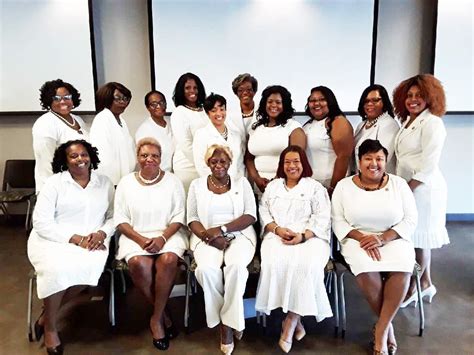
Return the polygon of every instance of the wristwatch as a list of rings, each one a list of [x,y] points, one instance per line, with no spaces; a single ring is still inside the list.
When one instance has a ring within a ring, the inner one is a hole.
[[[223,226],[220,226],[220,230],[221,230],[223,234],[226,234],[228,230],[226,226],[225,225],[221,225]]]

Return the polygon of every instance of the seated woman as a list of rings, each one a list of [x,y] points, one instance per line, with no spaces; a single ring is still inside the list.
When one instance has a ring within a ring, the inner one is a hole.
[[[229,170],[229,174],[233,179],[238,179],[245,175],[245,168],[243,160],[244,156],[244,137],[242,133],[235,125],[232,121],[228,122],[226,118],[226,99],[220,95],[212,93],[205,99],[203,107],[209,119],[208,124],[195,132],[193,143],[193,149],[194,163],[199,176],[209,176],[210,170],[204,159],[205,154],[207,150],[211,145],[215,144],[228,146],[233,154],[233,160]]]
[[[230,354],[234,349],[233,337],[241,338],[245,327],[243,297],[248,276],[247,266],[253,258],[255,251],[256,235],[252,225],[256,220],[256,206],[251,186],[245,177],[237,179],[232,179],[227,172],[232,161],[232,153],[227,146],[212,145],[206,152],[205,159],[211,171],[210,175],[195,180],[191,183],[187,201],[187,214],[188,224],[193,233],[191,239],[190,246],[197,264],[196,277],[204,291],[205,307],[208,327],[212,328],[220,323],[221,343],[221,351],[226,354]]]
[[[169,339],[176,337],[176,332],[173,328],[170,319],[165,313],[165,307],[172,289],[178,267],[178,262],[188,247],[187,233],[181,229],[185,221],[184,192],[182,183],[174,174],[161,170],[161,146],[155,139],[148,137],[140,140],[137,144],[137,158],[140,171],[124,176],[117,187],[114,206],[114,222],[122,236],[119,240],[119,248],[116,259],[125,259],[129,266],[130,273],[133,281],[143,294],[148,302],[154,307],[152,316],[150,320],[150,327],[153,338],[153,345],[160,350],[166,350],[169,346]]]
[[[256,309],[267,314],[280,307],[287,315],[283,323],[279,345],[284,352],[288,353],[291,349],[293,336],[299,341],[304,337],[305,331],[300,319],[303,316],[315,315],[317,322],[333,315],[324,285],[324,268],[329,258],[330,218],[330,204],[327,191],[320,183],[312,179],[312,171],[304,150],[298,146],[290,146],[283,150],[280,156],[277,173],[278,178],[269,183],[261,199],[259,208],[261,223],[264,228],[264,237],[261,248],[261,271],[256,300]]]
[[[408,289],[409,281],[415,262],[415,253],[411,238],[417,224],[417,212],[414,197],[405,180],[397,176],[385,173],[386,161],[389,152],[376,140],[368,139],[360,145],[358,154],[360,170],[359,174],[344,179],[337,185],[332,198],[332,208],[333,228],[337,237],[341,242],[341,252],[356,277],[357,282],[372,309],[379,318],[374,328],[374,354],[395,354],[397,347],[392,321]]]
[[[28,241],[28,256],[37,274],[37,292],[44,305],[43,312],[34,325],[36,340],[40,339],[44,333],[44,343],[48,354],[63,354],[63,347],[58,335],[56,323],[61,306],[83,290],[87,285],[96,286],[105,264],[108,254],[109,238],[113,231],[112,215],[113,185],[107,177],[96,174],[94,170],[99,164],[97,149],[84,140],[73,140],[62,144],[55,151],[52,166],[53,176],[48,178],[42,188],[38,198],[33,216],[33,228]]]

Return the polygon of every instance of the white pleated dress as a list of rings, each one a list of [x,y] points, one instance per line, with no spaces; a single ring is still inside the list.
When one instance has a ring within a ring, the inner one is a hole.
[[[334,232],[341,243],[341,252],[345,260],[349,264],[354,275],[365,272],[412,272],[415,261],[415,255],[412,237],[417,221],[417,211],[413,195],[407,183],[400,177],[389,174],[389,181],[385,187],[375,191],[367,191],[360,188],[353,182],[353,177],[348,177],[340,181],[335,188],[332,198],[332,224]],[[395,230],[400,237],[388,243],[379,249],[381,256],[381,261],[375,261],[360,247],[359,242],[354,239],[346,237],[349,232],[354,229],[364,234],[381,234],[390,229]]]
[[[439,161],[446,137],[446,131],[442,119],[432,114],[426,108],[413,122],[407,129],[408,118],[397,135],[395,141],[395,152],[397,156],[397,175],[403,177],[407,182],[413,179],[423,182],[413,191],[418,211],[418,224],[413,237],[413,241],[416,248],[428,249],[439,248],[450,242],[446,227],[447,191],[447,185],[439,167]]]
[[[261,248],[261,270],[256,301],[256,309],[269,315],[272,310],[281,307],[284,313],[290,311],[303,316],[313,315],[319,321],[332,316],[332,312],[324,284],[324,268],[329,258],[330,218],[331,207],[326,189],[318,182],[310,178],[302,178],[296,187],[288,190],[283,179],[274,180],[267,187],[262,197],[259,210],[262,227],[274,221],[280,226],[288,228],[300,234],[309,228],[317,237],[310,239],[304,243],[295,245],[285,245],[278,236],[270,232],[265,234]]]
[[[87,285],[96,286],[105,264],[107,257],[110,237],[114,230],[112,217],[113,211],[113,185],[107,177],[99,175],[92,171],[89,184],[84,188],[75,182],[69,172],[65,171],[54,175],[47,179],[38,197],[33,216],[33,229],[28,240],[28,257],[37,274],[37,289],[38,297],[42,299],[76,285]],[[85,236],[100,230],[106,233],[107,237],[104,243],[108,250],[102,251],[90,251],[69,242],[70,238],[75,234]]]
[[[183,185],[179,179],[172,173],[166,172],[161,181],[155,184],[144,186],[138,182],[134,172],[122,178],[116,190],[114,206],[114,226],[124,223],[130,224],[135,231],[147,238],[158,237],[172,223],[178,223],[185,224],[185,201]],[[162,254],[170,251],[180,258],[189,247],[187,232],[181,227],[175,234],[168,239],[162,250],[154,254]],[[131,258],[138,255],[155,255],[144,250],[136,243],[124,235],[121,235],[119,241],[119,249],[116,256],[118,260],[123,259],[127,261]]]

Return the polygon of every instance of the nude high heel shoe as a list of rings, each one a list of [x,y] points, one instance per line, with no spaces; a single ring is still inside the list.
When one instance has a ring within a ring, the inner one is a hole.
[[[296,326],[294,334],[295,339],[298,341],[299,341],[305,337],[306,333],[305,329],[301,321],[301,319],[299,319]]]
[[[221,342],[220,346],[221,352],[226,355],[231,355],[234,349],[234,344],[233,342],[229,344],[222,344]]]
[[[435,295],[436,295],[437,291],[436,287],[433,285],[429,286],[429,287],[422,291],[422,297],[423,299],[427,298],[429,303],[432,303],[432,300]]]
[[[411,304],[413,302],[415,303],[414,306],[416,309],[418,301],[418,296],[417,292],[414,292],[408,299],[401,303],[400,308],[404,308]]]

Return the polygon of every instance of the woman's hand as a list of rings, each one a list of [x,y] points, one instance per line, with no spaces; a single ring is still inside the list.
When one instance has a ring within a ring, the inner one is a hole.
[[[258,177],[255,178],[254,181],[258,188],[262,193],[265,191],[266,187],[270,181],[269,179],[258,176]]]
[[[163,247],[165,243],[164,238],[158,237],[153,237],[155,238],[150,238],[143,244],[142,249],[143,249],[149,253],[158,253]]]
[[[209,245],[214,247],[220,250],[224,250],[228,247],[230,243],[222,236],[218,236],[216,237],[212,237],[210,243],[209,241]]]
[[[366,250],[367,254],[375,261],[379,261],[381,260],[381,256],[380,251],[378,247],[374,247],[376,248]]]
[[[358,242],[360,243],[360,247],[366,251],[372,249],[382,247],[383,245],[382,239],[378,235],[374,234],[368,234],[370,235],[366,235]]]
[[[419,186],[423,184],[422,182],[414,179],[411,179],[408,183],[409,186],[412,191],[413,191]]]
[[[283,239],[283,238],[281,239],[283,244],[288,245],[294,245],[299,244],[301,243],[303,239],[303,235],[300,233],[293,233],[295,234],[290,237],[292,238]]]
[[[106,250],[104,243],[105,237],[106,239],[106,234],[101,231],[97,231],[99,232],[90,233],[87,237],[83,244],[86,244],[85,249],[86,247],[89,251],[100,250]]]
[[[284,227],[280,227],[278,226],[275,231],[275,234],[281,238],[283,242],[288,241],[290,241],[295,238],[298,237],[298,233],[296,233],[289,229]],[[301,236],[300,234],[300,238],[302,238]]]

